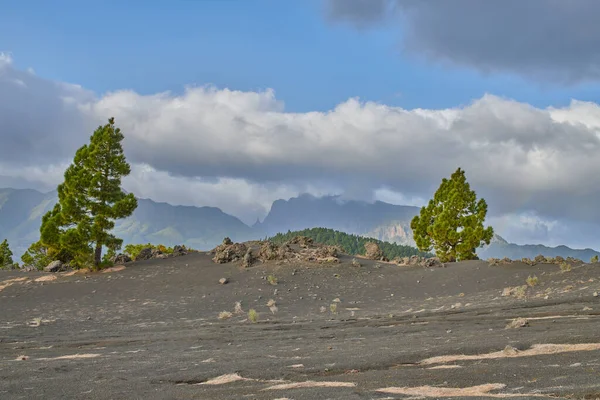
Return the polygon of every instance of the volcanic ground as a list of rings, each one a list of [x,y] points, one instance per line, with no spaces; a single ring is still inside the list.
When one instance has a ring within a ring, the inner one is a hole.
[[[339,264],[326,266],[307,263],[270,262],[244,269],[233,263],[215,265],[208,254],[196,253],[180,257],[136,262],[101,273],[56,273],[0,271],[0,399],[393,399],[416,398],[547,398],[600,399],[600,264],[581,264],[564,273],[556,264],[527,265],[519,263],[491,266],[485,261],[454,262],[442,268],[407,267],[360,259],[361,266],[352,263],[352,257],[342,256]],[[248,318],[250,308],[258,313],[255,323]],[[228,278],[228,284],[219,284],[221,278]]]

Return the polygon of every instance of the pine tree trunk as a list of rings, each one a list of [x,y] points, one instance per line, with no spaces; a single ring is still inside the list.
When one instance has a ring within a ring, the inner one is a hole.
[[[95,253],[95,266],[99,266],[101,262],[102,248],[102,246],[99,242],[96,246]]]

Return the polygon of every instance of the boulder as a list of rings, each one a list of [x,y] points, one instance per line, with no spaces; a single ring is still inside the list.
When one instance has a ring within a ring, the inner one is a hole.
[[[222,244],[216,247],[213,251],[214,256],[213,261],[220,264],[237,261],[243,258],[247,252],[248,249],[246,245],[242,243],[233,243],[227,244],[225,240]]]
[[[254,255],[252,251],[252,249],[248,248],[245,255],[244,256],[242,262],[242,267],[247,268],[251,266],[254,261]]]
[[[149,247],[141,250],[135,258],[136,261],[139,261],[151,259],[155,254],[152,252],[155,251],[151,248]]]
[[[130,257],[128,255],[124,254],[121,253],[112,258],[111,260],[113,264],[122,264],[127,263],[132,261]]]
[[[276,260],[279,256],[279,252],[278,254],[279,249],[278,246],[273,243],[269,241],[265,241],[261,246],[258,254],[258,258],[263,261]]]
[[[53,261],[45,267],[44,266],[44,271],[47,272],[57,272],[61,271],[65,269],[63,262],[59,260],[55,260],[57,261]]]
[[[229,279],[227,278],[221,278],[220,280],[219,278],[219,283],[222,285],[224,285],[228,283],[229,281]]]
[[[439,258],[435,257],[431,257],[433,258],[427,258],[422,260],[420,264],[424,267],[445,267],[445,264],[441,262]]]
[[[369,259],[376,260],[380,260],[383,258],[383,254],[379,246],[374,242],[366,242],[364,246],[366,251],[365,256]]]
[[[182,245],[175,245],[173,249],[173,251],[172,256],[177,257],[175,256],[180,256],[188,254],[188,251],[186,247]]]

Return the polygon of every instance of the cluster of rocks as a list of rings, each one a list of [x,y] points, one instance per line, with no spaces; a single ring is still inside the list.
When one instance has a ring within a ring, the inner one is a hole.
[[[532,266],[539,264],[554,264],[559,265],[563,263],[572,264],[583,264],[584,262],[579,259],[571,257],[564,258],[560,256],[552,257],[547,257],[542,255],[538,255],[532,259],[528,258],[523,258],[519,260],[512,260],[506,257],[502,259],[495,258],[491,258],[487,260],[490,266],[494,266],[501,265],[511,264],[514,262],[520,262]]]
[[[394,260],[398,265],[403,266],[410,266],[433,267],[445,267],[445,264],[440,261],[439,258],[434,257],[428,258],[412,255],[414,256],[399,258]]]
[[[191,251],[183,245],[175,245],[173,248],[173,252],[171,253],[164,252],[158,248],[147,247],[141,250],[135,258],[135,261],[140,261],[152,259],[163,259],[167,258],[180,256],[188,254]],[[132,261],[131,257],[126,254],[119,254],[111,260],[114,264],[120,264]]]
[[[384,255],[378,244],[374,242],[368,242],[364,244],[365,250],[365,257],[368,259],[387,262],[388,261],[389,261]]]
[[[222,244],[211,251],[213,261],[220,264],[241,261],[242,267],[248,267],[257,261],[263,262],[272,261],[289,261],[330,262],[335,263],[339,262],[338,256],[341,251],[340,247],[326,245],[314,244],[311,238],[299,236],[286,243],[279,245],[269,241],[256,242],[255,249],[243,243],[233,243],[229,238],[225,238]]]

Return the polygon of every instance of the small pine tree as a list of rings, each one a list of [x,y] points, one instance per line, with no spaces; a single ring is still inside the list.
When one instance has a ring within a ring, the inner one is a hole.
[[[449,180],[444,178],[440,186],[426,207],[422,208],[419,215],[414,217],[411,223],[414,239],[420,251],[430,251],[432,247],[442,262],[477,259],[476,249],[484,243],[489,244],[493,235],[492,227],[484,228],[483,223],[487,213],[487,205],[484,199],[477,201],[475,193],[466,180],[464,171],[459,167],[451,176]]]
[[[9,247],[9,245],[7,239],[3,239],[5,240],[0,244],[0,268],[11,267],[15,264],[14,263],[12,257],[13,254]]]
[[[48,250],[44,253],[52,258],[82,266],[93,262],[97,267],[101,263],[103,245],[112,250],[119,250],[123,241],[108,232],[115,227],[114,220],[130,216],[137,206],[137,201],[133,194],[126,194],[121,188],[121,178],[130,174],[130,167],[125,158],[121,144],[124,137],[119,128],[115,128],[113,117],[106,125],[98,127],[90,138],[90,143],[83,146],[76,152],[73,163],[65,170],[64,181],[58,187],[58,203],[43,218],[40,230],[41,244]]]

